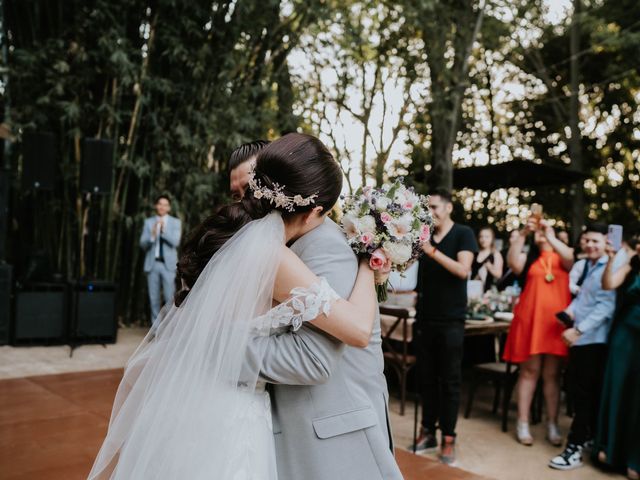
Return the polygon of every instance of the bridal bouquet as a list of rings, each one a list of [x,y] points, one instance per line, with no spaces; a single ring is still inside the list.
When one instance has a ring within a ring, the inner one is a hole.
[[[403,272],[420,256],[422,244],[429,240],[433,221],[428,205],[428,198],[415,193],[412,187],[408,188],[397,180],[378,189],[370,187],[360,188],[354,195],[346,197],[343,209],[344,214],[342,218],[341,225],[347,237],[349,244],[356,254],[369,256],[369,265],[376,273],[378,300],[385,301],[387,297],[388,274],[391,270]]]

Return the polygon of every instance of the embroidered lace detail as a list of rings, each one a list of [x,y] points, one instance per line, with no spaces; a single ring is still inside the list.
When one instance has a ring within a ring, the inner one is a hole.
[[[328,316],[330,314],[331,304],[341,298],[329,285],[325,278],[321,277],[319,282],[315,283],[307,288],[297,287],[291,290],[289,299],[273,308],[262,317],[268,319],[272,328],[276,328],[291,325],[293,330],[297,331],[305,321],[310,321],[316,318],[322,313]]]

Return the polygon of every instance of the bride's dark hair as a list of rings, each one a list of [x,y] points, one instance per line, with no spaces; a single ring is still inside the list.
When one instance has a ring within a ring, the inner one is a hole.
[[[180,306],[195,283],[198,277],[213,255],[238,231],[250,221],[261,218],[275,210],[281,210],[284,219],[299,213],[307,212],[320,205],[325,213],[335,205],[342,188],[342,173],[339,166],[323,143],[318,139],[307,134],[290,133],[266,146],[258,155],[255,168],[255,177],[262,186],[273,189],[275,183],[283,188],[282,193],[291,197],[298,195],[304,197],[316,195],[314,202],[306,206],[295,206],[293,212],[277,207],[264,198],[258,199],[253,196],[251,189],[247,188],[244,198],[240,201],[223,206],[213,215],[207,218],[190,233],[182,249],[182,253],[178,262],[176,281],[175,305]]]

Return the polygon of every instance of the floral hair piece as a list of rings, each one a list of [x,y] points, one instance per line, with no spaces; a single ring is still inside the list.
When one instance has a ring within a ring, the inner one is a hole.
[[[294,212],[296,206],[307,206],[315,202],[315,198],[317,198],[317,193],[304,198],[300,195],[288,196],[283,192],[284,187],[274,182],[272,189],[262,185],[259,179],[255,179],[255,171],[250,171],[248,185],[256,199],[266,198],[271,204],[275,204],[276,208],[282,208],[290,212]]]

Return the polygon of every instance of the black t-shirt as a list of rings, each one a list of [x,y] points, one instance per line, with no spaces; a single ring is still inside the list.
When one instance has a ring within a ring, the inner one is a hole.
[[[467,306],[467,279],[461,279],[451,273],[434,260],[425,255],[420,259],[421,287],[422,300],[421,305],[421,318],[428,320],[461,320],[465,317]],[[452,228],[438,244],[432,237],[431,244],[443,254],[457,261],[457,254],[462,251],[468,251],[475,254],[478,250],[474,233],[468,226],[454,224]]]

